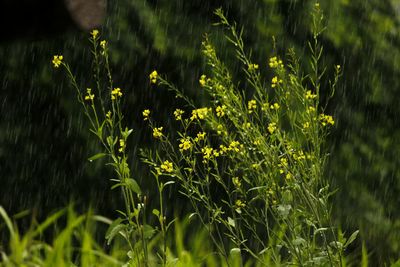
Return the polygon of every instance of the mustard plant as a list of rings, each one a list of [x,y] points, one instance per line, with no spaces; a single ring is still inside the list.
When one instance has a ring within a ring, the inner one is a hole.
[[[154,136],[160,146],[160,152],[144,150],[142,154],[144,162],[148,164],[160,188],[175,182],[179,184],[181,191],[191,203],[193,210],[192,218],[197,218],[206,229],[216,249],[228,266],[232,265],[231,257],[236,254],[241,267],[246,262],[268,266],[342,266],[344,249],[358,236],[356,231],[347,240],[332,224],[328,199],[333,193],[323,172],[327,155],[323,146],[330,128],[335,125],[334,117],[325,113],[326,105],[320,101],[321,91],[321,80],[325,78],[326,67],[320,67],[323,48],[318,40],[323,31],[323,13],[317,2],[312,13],[312,39],[309,43],[311,56],[310,65],[311,73],[301,73],[300,62],[293,48],[285,56],[273,55],[265,63],[254,62],[245,50],[242,37],[243,31],[228,21],[220,8],[214,12],[219,18],[219,25],[226,30],[226,40],[233,45],[246,80],[251,89],[245,92],[240,83],[235,82],[229,69],[219,57],[210,39],[206,34],[202,47],[202,51],[210,72],[199,77],[199,87],[212,99],[206,106],[198,107],[181,91],[155,70],[149,76],[150,83],[165,87],[186,101],[187,105],[176,109],[172,115],[179,125],[178,138],[171,138],[167,131],[168,127],[160,125],[151,118],[152,110],[143,111],[144,120],[148,121]],[[332,68],[334,73],[333,80],[329,82],[328,95],[332,95],[342,70],[339,64]],[[268,78],[263,77],[261,69],[267,68]]]
[[[72,72],[69,65],[65,62],[63,57],[58,55],[54,56],[52,62],[55,68],[62,66],[66,72],[72,86],[76,91],[78,101],[81,105],[90,125],[90,131],[97,139],[102,148],[101,152],[89,158],[89,162],[95,160],[106,157],[108,160],[106,164],[114,170],[115,178],[109,180],[114,183],[110,189],[120,189],[124,201],[125,209],[116,211],[121,215],[110,226],[106,234],[107,244],[110,244],[116,236],[122,237],[126,242],[128,246],[126,266],[149,266],[148,240],[155,234],[155,229],[146,223],[146,197],[142,195],[140,187],[137,182],[132,176],[131,171],[128,165],[127,141],[133,130],[126,127],[123,122],[123,115],[121,111],[121,100],[124,96],[124,90],[114,85],[109,63],[108,48],[108,44],[106,40],[101,40],[99,31],[95,29],[90,34],[91,51],[93,56],[93,74],[94,88],[87,88],[83,91],[79,86],[75,76]],[[163,222],[160,218],[162,222],[162,233],[165,229]]]

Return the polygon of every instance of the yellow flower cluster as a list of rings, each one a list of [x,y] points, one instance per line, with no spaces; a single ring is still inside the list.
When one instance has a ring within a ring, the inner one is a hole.
[[[208,113],[211,109],[204,107],[206,108],[202,108],[196,109],[192,111],[192,115],[190,119],[190,120],[199,119],[205,119],[205,117],[206,117]]]
[[[181,120],[182,118],[183,113],[184,115],[184,111],[180,109],[176,109],[174,112],[174,115],[176,120]]]
[[[84,99],[87,101],[93,101],[95,96],[94,94],[91,94],[91,88],[87,88],[87,94]]]
[[[205,86],[207,82],[207,78],[206,75],[203,74],[203,76],[202,74],[199,80],[200,85],[203,87]]]
[[[144,121],[148,120],[149,118],[150,113],[151,113],[149,109],[145,109],[142,113],[143,117],[144,117]]]
[[[203,51],[204,54],[210,57],[211,55],[211,57],[215,56],[215,49],[209,44],[207,44],[204,42],[202,43],[204,48]]]
[[[169,173],[173,172],[173,166],[172,162],[171,162],[167,160],[163,162],[160,167],[162,168],[160,169],[166,172]]]
[[[105,50],[107,43],[105,40],[102,40],[100,43],[101,48],[104,50]]]
[[[179,148],[181,151],[185,151],[191,149],[192,145],[192,143],[188,137],[184,137],[186,138],[181,138],[180,141]]]
[[[150,73],[149,78],[151,83],[154,84],[157,82],[158,74],[156,70],[154,70],[154,71]]]
[[[269,65],[272,69],[273,68],[283,67],[283,63],[282,60],[278,60],[278,58],[276,57],[271,57],[269,60]]]
[[[248,101],[248,111],[250,115],[257,107],[257,104],[256,100],[253,99],[253,100]]]
[[[206,133],[204,132],[199,132],[194,140],[195,142],[199,142],[200,141],[205,140]]]
[[[321,123],[323,126],[327,126],[328,124],[333,125],[334,125],[335,122],[334,121],[332,116],[323,114],[320,114],[319,118],[321,122]]]
[[[268,128],[269,133],[272,134],[276,131],[277,128],[276,123],[272,122],[270,123],[269,123],[267,128]]]
[[[123,95],[120,88],[114,88],[111,92],[111,100],[116,100],[117,98],[122,96]]]
[[[218,157],[219,155],[219,154],[218,150],[213,149],[212,147],[207,146],[203,148],[202,148],[201,152],[203,153],[203,162],[206,163],[206,162],[214,157]]]
[[[310,127],[310,123],[309,122],[305,122],[304,124],[303,122],[303,129],[308,129]]]
[[[259,67],[259,65],[257,64],[251,64],[253,63],[249,64],[248,69],[248,71],[251,71],[249,72],[257,70]]]
[[[52,62],[54,67],[57,68],[62,64],[63,56],[61,55],[54,55],[53,58]]]
[[[272,104],[270,107],[272,110],[278,110],[280,107],[281,106],[277,103]]]
[[[305,94],[306,99],[314,99],[318,96],[316,94],[312,94],[311,90],[307,90],[306,95]]]
[[[153,131],[153,137],[156,138],[161,138],[163,136],[162,129],[163,131],[163,127],[157,127],[159,128],[154,128]]]
[[[99,33],[99,31],[97,29],[93,29],[90,34],[91,34],[92,38],[95,39],[96,39]]]
[[[237,141],[233,141],[229,144],[228,151],[233,151],[238,152],[241,150],[238,148],[242,148],[244,146],[240,144],[241,143]]]
[[[275,88],[277,85],[282,83],[283,82],[282,79],[278,79],[278,77],[276,76],[274,76],[271,81],[272,84],[271,85],[272,88]]]
[[[239,199],[235,201],[235,205],[236,209],[235,209],[237,213],[238,211],[239,215],[241,212],[241,208],[244,208],[246,205],[244,201],[243,203],[243,201]]]
[[[119,151],[121,154],[125,149],[126,145],[124,140],[122,139],[120,139],[119,142],[120,146]]]
[[[305,160],[306,158],[306,156],[302,150],[301,150],[298,152],[293,154],[293,159],[297,161]]]
[[[221,105],[223,106],[218,106],[216,107],[216,111],[217,117],[223,117],[225,115],[226,107],[227,109],[226,105]]]

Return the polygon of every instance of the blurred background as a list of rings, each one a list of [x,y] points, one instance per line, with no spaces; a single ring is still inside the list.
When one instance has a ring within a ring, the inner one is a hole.
[[[85,12],[79,3],[56,1],[27,1],[18,0],[0,3],[1,26],[0,37],[0,204],[12,215],[28,208],[39,218],[73,201],[78,209],[84,211],[91,205],[99,213],[115,218],[114,209],[120,205],[117,194],[110,190],[112,174],[102,161],[89,162],[87,158],[96,153],[99,148],[88,131],[88,126],[76,100],[75,93],[62,71],[53,69],[50,63],[53,55],[61,53],[71,66],[83,89],[93,86],[89,45],[89,30],[97,25],[103,38],[108,40],[115,84],[125,92],[124,104],[125,122],[135,131],[130,140],[132,168],[135,178],[140,181],[144,191],[151,195],[151,183],[148,171],[140,161],[138,154],[139,149],[153,146],[149,132],[142,120],[141,110],[148,108],[154,111],[155,118],[172,131],[171,114],[180,103],[170,93],[149,84],[148,75],[155,68],[201,104],[204,99],[198,84],[199,77],[207,69],[199,51],[204,34],[208,33],[234,75],[240,70],[232,50],[224,39],[220,28],[212,26],[217,20],[212,11],[221,6],[229,19],[244,28],[244,37],[247,50],[252,52],[253,61],[259,64],[262,72],[266,75],[268,58],[274,53],[273,36],[276,40],[276,52],[283,57],[288,48],[295,47],[306,72],[308,59],[307,42],[310,37],[310,12],[315,1],[297,0],[201,0],[183,1],[148,0],[88,1],[94,5]],[[357,252],[364,242],[375,263],[391,262],[400,257],[400,108],[399,102],[400,84],[400,0],[323,0],[320,4],[325,13],[326,30],[321,40],[324,46],[323,64],[327,66],[327,75],[331,75],[336,64],[342,65],[343,75],[334,97],[329,103],[327,113],[334,115],[336,123],[326,147],[330,154],[326,176],[338,191],[331,200],[335,223],[347,234],[360,228],[360,236],[353,249]],[[171,192],[169,201],[179,203],[179,196]],[[174,206],[184,212],[186,207]]]

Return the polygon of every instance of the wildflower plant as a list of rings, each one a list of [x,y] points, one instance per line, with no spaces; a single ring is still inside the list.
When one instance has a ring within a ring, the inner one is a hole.
[[[275,54],[265,64],[272,78],[264,79],[260,72],[263,65],[254,63],[245,51],[241,30],[229,22],[219,8],[215,13],[221,19],[218,24],[227,30],[226,38],[235,48],[237,58],[253,93],[250,98],[233,81],[231,72],[218,55],[208,35],[202,44],[202,51],[209,68],[210,75],[202,74],[199,79],[199,87],[212,98],[208,106],[199,108],[178,89],[155,71],[150,74],[150,83],[165,87],[187,102],[187,106],[178,108],[173,115],[180,124],[177,140],[155,134],[160,128],[154,128],[155,122],[149,119],[149,125],[162,150],[158,153],[143,151],[142,156],[153,171],[158,183],[178,183],[193,208],[192,217],[196,217],[207,230],[217,250],[229,265],[229,258],[232,253],[238,254],[242,264],[248,261],[263,265],[337,266],[342,264],[343,251],[356,237],[357,231],[348,240],[332,226],[328,198],[332,193],[323,172],[327,154],[323,151],[325,139],[334,122],[333,117],[324,113],[326,108],[320,101],[321,79],[325,78],[325,68],[321,70],[322,47],[318,40],[323,31],[323,14],[317,3],[312,13],[313,38],[309,45],[311,56],[310,64],[312,73],[302,75],[299,61],[293,49],[289,50],[285,59]],[[340,67],[336,66],[333,81],[328,89],[333,93],[341,72]],[[165,162],[171,163],[171,168],[165,166]]]
[[[132,176],[131,171],[128,164],[127,141],[133,130],[124,126],[121,110],[121,101],[125,94],[124,90],[114,85],[109,64],[108,51],[108,43],[104,40],[100,40],[100,32],[97,30],[92,30],[90,40],[92,46],[91,50],[93,57],[93,79],[95,84],[94,89],[90,88],[82,90],[79,86],[74,75],[71,70],[69,65],[63,60],[63,56],[55,55],[52,61],[55,68],[62,66],[66,72],[72,86],[76,91],[78,101],[81,105],[90,125],[90,132],[94,134],[102,148],[101,152],[89,158],[89,162],[95,160],[105,157],[108,159],[107,164],[114,170],[115,178],[110,179],[113,184],[111,189],[120,188],[125,206],[125,210],[118,210],[120,217],[112,223],[106,235],[107,242],[109,245],[116,236],[122,237],[126,242],[129,248],[126,254],[129,255],[125,266],[131,266],[134,262],[144,266],[149,266],[148,243],[149,239],[155,234],[156,230],[146,223],[146,216],[144,216],[146,208],[146,197],[142,195],[140,187],[137,182]],[[162,126],[153,135],[162,138]],[[142,113],[147,118],[150,114],[150,110]],[[165,161],[165,165],[169,171],[170,165]],[[106,77],[105,82],[101,76],[104,72]]]
[[[155,121],[152,116],[157,111],[148,109],[140,111],[151,130],[151,136],[159,146],[159,150],[142,150],[141,155],[144,163],[148,165],[157,185],[159,203],[151,207],[147,207],[147,200],[133,176],[128,165],[127,141],[133,130],[124,126],[121,103],[126,91],[114,85],[109,64],[107,41],[101,40],[99,31],[92,30],[90,40],[92,45],[94,85],[84,90],[80,88],[69,66],[60,55],[54,56],[52,62],[55,68],[63,67],[77,93],[77,97],[90,124],[90,130],[96,137],[103,151],[91,157],[90,161],[105,157],[115,174],[112,189],[119,188],[124,200],[125,210],[119,210],[120,217],[112,223],[106,235],[108,245],[117,236],[123,237],[128,247],[126,266],[148,266],[156,264],[166,265],[174,262],[168,241],[168,231],[175,219],[167,217],[164,190],[173,183],[190,202],[193,212],[189,217],[198,219],[208,234],[217,252],[228,266],[237,265],[251,264],[261,266],[338,266],[342,265],[344,249],[356,238],[357,231],[347,238],[332,226],[328,198],[332,193],[324,176],[325,161],[324,142],[329,130],[335,124],[333,116],[325,114],[326,107],[320,101],[321,85],[326,69],[321,67],[322,47],[318,40],[324,29],[322,12],[317,3],[312,13],[313,38],[309,45],[311,56],[311,73],[303,74],[300,69],[300,63],[293,49],[289,50],[286,57],[272,55],[270,59],[255,63],[246,53],[242,37],[242,31],[228,21],[220,8],[215,13],[219,19],[219,25],[227,30],[226,40],[234,46],[237,58],[251,92],[243,92],[240,86],[234,83],[231,72],[218,55],[207,34],[202,44],[202,52],[209,68],[208,74],[202,74],[199,78],[199,88],[212,98],[206,106],[199,107],[181,91],[155,70],[148,75],[152,87],[165,87],[188,104],[183,107],[177,107],[171,116],[179,129],[176,134],[170,134],[167,126]],[[332,95],[341,73],[341,66],[336,66],[333,80],[328,88]],[[150,212],[157,220],[157,226],[151,226],[146,222]],[[149,251],[149,243],[160,239],[159,246]],[[268,77],[264,78],[261,74],[263,68],[268,68]],[[104,72],[106,79],[100,78]]]

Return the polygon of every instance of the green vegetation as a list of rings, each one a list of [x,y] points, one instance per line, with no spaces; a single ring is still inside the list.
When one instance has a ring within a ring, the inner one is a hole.
[[[82,35],[67,34],[52,41],[39,41],[28,44],[0,44],[0,74],[2,78],[0,127],[1,205],[11,214],[26,209],[33,210],[33,222],[19,214],[8,217],[2,208],[0,228],[2,264],[35,266],[46,263],[84,266],[122,264],[129,260],[156,263],[216,266],[273,262],[277,264],[341,261],[345,266],[396,266],[400,244],[399,213],[399,144],[397,92],[399,87],[400,24],[395,1],[384,0],[324,1],[320,6],[325,10],[326,28],[315,46],[309,13],[314,2],[277,0],[255,1],[220,1],[229,21],[237,21],[244,31],[234,25],[210,28],[215,19],[211,11],[219,6],[201,1],[165,1],[139,0],[110,4],[108,20],[93,42],[94,54],[88,52]],[[66,90],[58,71],[52,73],[48,65],[48,53],[64,54],[54,62],[71,64],[69,73],[80,96],[80,103],[75,101],[74,91]],[[85,214],[91,204],[97,212],[111,218],[120,217],[114,223],[100,216],[74,214],[71,208],[54,213],[54,209],[65,206],[72,198],[78,214]],[[272,65],[282,60],[283,67],[270,68],[270,57]],[[101,44],[102,36],[107,36],[106,52]],[[353,234],[358,228],[360,233],[352,244]],[[199,49],[204,31],[209,33]],[[272,245],[282,247],[279,251],[268,249]],[[307,104],[316,109],[305,113]],[[46,222],[47,231],[36,220]],[[224,33],[231,39],[227,42],[222,37]],[[87,63],[96,54],[93,65]],[[308,177],[303,182],[295,177]],[[307,198],[318,200],[308,204]],[[82,121],[84,113],[90,120]],[[111,229],[107,234],[104,223]],[[92,153],[91,162],[85,161]]]
[[[81,89],[70,67],[61,55],[54,55],[52,65],[65,70],[89,124],[89,130],[98,141],[102,151],[89,158],[90,162],[104,158],[114,173],[112,189],[120,189],[125,209],[118,209],[119,218],[113,221],[97,216],[77,216],[69,207],[65,225],[57,232],[51,245],[37,238],[48,227],[55,225],[66,210],[59,211],[31,229],[20,238],[17,230],[2,207],[0,211],[9,232],[9,251],[3,251],[4,266],[68,266],[72,264],[82,266],[104,265],[111,266],[168,266],[172,265],[197,266],[205,263],[209,266],[345,266],[345,249],[356,239],[358,230],[347,238],[333,226],[328,199],[333,194],[323,173],[327,155],[324,149],[328,129],[335,124],[332,116],[324,114],[327,105],[320,102],[321,86],[327,69],[321,65],[322,48],[319,39],[324,30],[322,11],[317,3],[312,13],[312,39],[308,44],[311,53],[310,74],[302,74],[299,61],[292,48],[284,59],[275,54],[269,58],[267,78],[262,75],[260,66],[247,55],[242,37],[242,30],[238,30],[235,24],[230,24],[219,8],[215,13],[220,19],[219,25],[227,30],[226,39],[234,48],[248,88],[245,92],[220,58],[207,35],[201,48],[211,74],[199,76],[199,85],[208,95],[208,106],[197,108],[191,99],[155,71],[149,75],[150,83],[165,87],[184,100],[185,105],[176,109],[173,114],[178,130],[175,134],[166,132],[167,126],[158,126],[152,117],[153,110],[145,109],[141,114],[152,130],[152,136],[158,143],[157,150],[147,149],[141,151],[142,161],[148,165],[158,191],[158,204],[150,201],[130,171],[128,138],[134,131],[125,126],[121,104],[125,90],[115,86],[109,63],[109,45],[106,40],[101,40],[99,30],[92,30],[90,40],[92,47],[94,88]],[[166,212],[169,202],[165,194],[165,188],[174,186],[173,194],[182,194],[191,204],[190,223],[201,229],[199,234],[188,234],[191,240],[204,240],[210,256],[199,250],[184,252],[183,245],[185,225],[178,223],[185,218],[172,216]],[[96,244],[91,233],[97,220],[109,224],[105,237],[108,247],[104,248]],[[341,66],[336,64],[329,94],[333,95],[341,72]],[[195,259],[204,254],[203,259]]]

